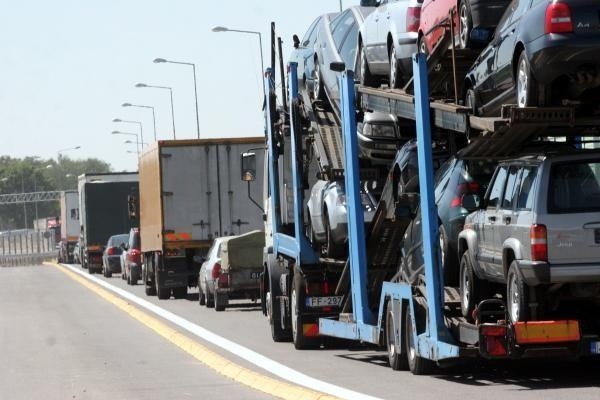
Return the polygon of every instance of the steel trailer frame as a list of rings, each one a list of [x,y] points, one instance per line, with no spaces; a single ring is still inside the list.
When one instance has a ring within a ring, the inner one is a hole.
[[[381,340],[387,301],[397,301],[406,303],[407,308],[400,307],[398,313],[410,312],[412,320],[412,337],[417,339],[413,345],[420,357],[433,360],[439,360],[458,357],[460,349],[444,323],[442,312],[444,304],[443,288],[440,283],[442,274],[439,252],[435,250],[432,244],[438,242],[437,208],[434,201],[433,188],[433,165],[432,160],[430,110],[426,56],[422,54],[414,54],[413,59],[413,67],[415,79],[415,118],[417,125],[418,159],[420,172],[419,176],[421,191],[422,226],[425,257],[425,269],[428,317],[425,332],[418,335],[415,317],[415,302],[411,285],[404,283],[383,282],[378,315],[374,315],[369,309],[365,291],[367,280],[366,246],[363,217],[359,194],[357,144],[355,116],[354,77],[352,71],[346,71],[341,78],[342,127],[346,160],[346,182],[348,210],[351,282],[353,307],[352,321],[348,322],[322,318],[319,322],[319,332],[325,335],[380,344]]]

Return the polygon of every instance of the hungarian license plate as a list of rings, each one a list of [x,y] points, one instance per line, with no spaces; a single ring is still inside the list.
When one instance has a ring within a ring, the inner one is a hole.
[[[338,307],[341,305],[342,300],[342,296],[327,296],[323,297],[310,297],[306,298],[306,306],[315,308],[316,307],[329,307],[333,306]]]
[[[260,274],[262,273],[258,272],[251,272],[250,277],[251,279],[256,280],[260,278]]]
[[[600,354],[600,342],[598,341],[593,341],[591,342],[590,343],[590,350],[591,354]]]

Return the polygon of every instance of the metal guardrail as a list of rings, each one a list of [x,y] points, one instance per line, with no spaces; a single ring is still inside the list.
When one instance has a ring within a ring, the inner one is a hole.
[[[45,192],[17,193],[0,195],[0,205],[12,204],[31,203],[52,201],[56,201],[60,200],[61,191],[47,191]]]
[[[57,257],[56,245],[54,235],[48,235],[47,232],[36,232],[32,231],[20,232],[5,232],[0,235],[0,266],[11,265],[26,265],[32,263],[37,264]]]

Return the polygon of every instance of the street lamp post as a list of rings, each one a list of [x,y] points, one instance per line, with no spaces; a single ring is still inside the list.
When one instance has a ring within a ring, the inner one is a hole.
[[[139,155],[140,151],[139,150],[139,135],[136,133],[126,132],[116,131],[112,131],[111,134],[116,135],[125,135],[134,136],[136,139],[136,143],[138,144],[136,147],[138,155]]]
[[[176,138],[175,121],[174,112],[173,95],[173,91],[171,87],[164,86],[150,85],[143,83],[137,83],[134,87],[141,88],[153,88],[169,90],[170,94],[171,107],[172,117],[173,135],[174,141]]]
[[[68,151],[77,150],[81,149],[81,146],[76,146],[74,147],[62,149],[57,151],[57,159],[60,159],[62,153]]]
[[[127,102],[122,104],[122,107],[133,107],[151,109],[152,111],[153,120],[154,136],[154,141],[157,141],[156,123],[155,116],[155,109],[153,106],[141,105],[134,104],[128,103]]]
[[[114,118],[112,121],[112,122],[119,123],[124,123],[135,124],[139,125],[140,131],[140,140],[143,144],[143,127],[142,122],[138,121],[128,120],[123,120],[118,118]]]
[[[157,58],[152,61],[155,63],[167,63],[184,65],[188,65],[192,66],[193,72],[194,84],[195,104],[195,108],[197,128],[197,138],[200,139],[199,117],[198,102],[197,86],[196,73],[196,67],[194,63],[167,60],[162,58]]]
[[[260,32],[256,31],[230,29],[226,27],[221,26],[217,26],[212,29],[213,32],[234,32],[241,33],[258,35],[259,39],[260,50],[261,64],[261,72],[260,76],[262,77],[265,71],[263,53],[262,36]],[[264,84],[263,85],[263,95],[266,100],[266,94]]]

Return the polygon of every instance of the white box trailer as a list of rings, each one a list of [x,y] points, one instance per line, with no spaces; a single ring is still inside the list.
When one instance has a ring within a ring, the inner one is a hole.
[[[176,297],[184,296],[188,287],[196,286],[201,260],[216,237],[239,234],[263,228],[262,212],[249,198],[248,185],[240,180],[241,162],[240,154],[250,149],[264,149],[264,137],[243,138],[159,141],[147,147],[140,158],[140,232],[144,266],[142,279],[146,285],[146,293],[150,295],[156,293],[162,298],[169,298],[172,290]],[[261,199],[262,175],[259,184],[249,187],[252,198]],[[264,151],[256,151],[261,163]]]
[[[61,240],[69,242],[78,242],[80,226],[79,221],[79,212],[78,191],[65,191],[61,193],[60,202],[60,206],[61,212],[60,216],[61,226]]]

